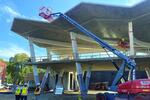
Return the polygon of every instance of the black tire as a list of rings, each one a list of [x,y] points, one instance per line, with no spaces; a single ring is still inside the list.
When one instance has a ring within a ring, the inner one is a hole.
[[[147,96],[143,94],[137,94],[134,98],[134,100],[150,100],[150,98]]]

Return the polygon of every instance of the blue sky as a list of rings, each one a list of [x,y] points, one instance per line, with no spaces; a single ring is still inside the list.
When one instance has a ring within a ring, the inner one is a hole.
[[[72,8],[81,2],[88,2],[95,3],[112,5],[123,6],[131,6],[141,1],[142,0],[0,0],[0,58],[2,58],[8,60],[9,58],[9,57],[13,56],[17,53],[27,53],[28,55],[30,54],[29,52],[28,41],[26,40],[22,37],[10,31],[12,23],[14,17],[18,17],[28,19],[37,20],[41,20],[43,19],[38,16],[39,10],[39,8],[43,6],[49,7],[55,12],[59,11],[60,12],[65,12]],[[46,54],[44,49],[43,49],[36,47],[36,55],[38,56],[42,56]]]

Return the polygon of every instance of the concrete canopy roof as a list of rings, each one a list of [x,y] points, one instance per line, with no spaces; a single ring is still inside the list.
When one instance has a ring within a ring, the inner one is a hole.
[[[128,23],[129,21],[133,21],[134,33],[134,37],[137,47],[145,47],[149,48],[150,46],[150,33],[149,35],[150,27],[150,1],[148,0],[135,6],[130,8],[124,7],[120,7],[104,5],[96,4],[85,3],[81,3],[67,12],[66,13],[67,15],[75,20],[89,30],[94,33],[101,38],[105,40],[110,43],[110,44],[115,46],[118,41],[118,39],[124,38],[128,39]],[[30,36],[35,44],[42,47],[48,47],[54,52],[68,53],[68,51],[71,51],[71,45],[69,32],[72,31],[76,33],[78,33],[80,39],[78,39],[79,49],[79,51],[84,52],[89,52],[90,48],[95,48],[94,51],[99,51],[99,47],[97,43],[94,42],[70,24],[63,19],[59,18],[53,21],[52,23],[37,21],[25,19],[15,18],[12,27],[12,31],[13,31],[22,36],[26,38]]]

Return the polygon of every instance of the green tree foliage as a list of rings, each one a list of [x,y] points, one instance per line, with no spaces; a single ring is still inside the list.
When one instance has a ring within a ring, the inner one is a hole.
[[[10,83],[15,83],[16,80],[15,79],[16,73],[14,73],[18,71],[15,71],[15,63],[9,62],[7,66],[7,82]]]
[[[19,82],[24,83],[24,78],[27,74],[32,73],[33,73],[33,71],[32,66],[28,66],[24,64],[27,62],[28,62],[29,58],[27,54],[23,53],[19,53],[17,54],[13,57],[10,58],[8,63],[7,70],[7,82],[10,83],[17,84],[21,83]],[[38,73],[43,73],[47,70],[43,69],[38,68]]]
[[[17,54],[13,57],[10,58],[9,61],[7,68],[7,81],[8,83],[12,83],[17,84],[21,82],[22,84],[24,82],[24,78],[26,75],[27,74],[32,72],[32,67],[30,66],[26,66],[24,65],[29,59],[28,55],[24,53],[19,53]]]
[[[14,57],[14,62],[19,63],[20,64],[25,62],[29,60],[29,58],[27,54],[23,53],[18,53],[20,54],[16,54]]]
[[[0,61],[4,61],[1,57],[0,60]]]

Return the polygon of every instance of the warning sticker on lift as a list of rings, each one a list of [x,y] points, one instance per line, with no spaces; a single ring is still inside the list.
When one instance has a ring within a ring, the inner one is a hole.
[[[140,81],[141,85],[150,85],[150,81]]]

